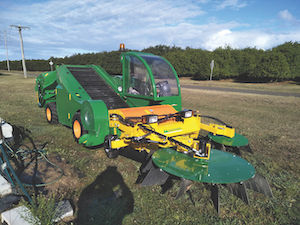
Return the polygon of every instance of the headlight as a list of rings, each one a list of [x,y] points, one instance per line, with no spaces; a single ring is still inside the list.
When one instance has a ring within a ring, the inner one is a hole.
[[[148,123],[146,124],[156,123],[158,120],[158,115],[146,115],[142,116],[142,123]]]
[[[193,111],[191,110],[184,110],[180,112],[181,117],[188,118],[192,117],[193,115]]]

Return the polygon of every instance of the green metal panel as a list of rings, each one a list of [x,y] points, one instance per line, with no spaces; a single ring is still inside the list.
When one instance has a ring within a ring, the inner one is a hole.
[[[181,98],[180,96],[173,96],[163,97],[159,100],[161,101],[154,101],[153,98],[149,97],[142,97],[135,95],[128,95],[130,94],[126,95],[126,103],[131,107],[149,106],[152,105],[172,105],[177,111],[181,111],[182,110],[181,101],[180,102]]]
[[[208,160],[193,158],[185,154],[181,153],[169,148],[161,149],[155,152],[152,157],[153,162],[160,168],[167,172],[176,176],[184,178],[190,180],[201,182],[212,183],[235,183],[244,181],[249,179],[255,175],[255,170],[251,164],[245,160],[235,155],[225,152],[213,149],[211,149],[210,159]]]
[[[65,102],[67,101],[68,95],[67,91],[60,85],[58,85],[56,89],[57,91],[56,104],[56,108],[58,116],[59,123],[64,124],[62,125],[70,126],[69,123],[68,118],[66,113]]]
[[[239,147],[248,145],[248,139],[242,135],[235,133],[235,136],[232,138],[227,137],[219,135],[214,135],[211,133],[209,133],[208,136],[209,138],[218,143],[221,144],[228,146]]]
[[[59,122],[67,126],[72,127],[72,119],[76,112],[80,111],[81,107],[83,101],[90,99],[89,95],[85,91],[67,68],[68,66],[77,67],[90,67],[88,66],[80,66],[66,65],[62,65],[57,68],[58,80],[59,85],[57,87],[57,92],[56,103],[58,115]]]
[[[57,76],[56,71],[53,71],[49,72],[41,73],[36,79],[36,83],[35,90],[38,91],[38,85],[40,85],[42,89],[46,89],[50,87],[51,85],[55,84],[57,80]],[[49,89],[53,89],[53,86],[52,88]]]
[[[100,100],[86,100],[88,101],[84,101],[81,107],[81,120],[85,130],[87,130],[88,134],[84,135],[80,138],[79,143],[83,143],[87,146],[94,146],[99,145],[103,143],[105,138],[109,133],[109,123],[108,110],[104,102]]]
[[[73,98],[76,98],[77,97],[67,92],[67,90],[60,85],[59,86],[58,84],[57,89],[56,106],[58,115],[58,119],[60,123],[66,126],[71,127],[72,125],[72,119],[76,112],[80,110],[80,105],[82,104]]]
[[[56,94],[55,92],[55,88],[57,84],[57,78],[56,71],[51,71],[53,72],[48,72],[40,74],[37,78],[36,81],[35,90],[37,91],[38,95],[38,103],[40,107],[44,106],[47,102],[55,102]]]
[[[67,67],[70,67],[87,68],[92,66],[83,66],[67,65],[63,65],[57,68],[58,79],[58,82],[62,87],[66,89],[67,92],[75,96],[77,101],[81,101],[90,99],[89,95],[86,92],[78,82],[73,76]],[[77,94],[81,97],[76,97],[78,96],[75,94]]]

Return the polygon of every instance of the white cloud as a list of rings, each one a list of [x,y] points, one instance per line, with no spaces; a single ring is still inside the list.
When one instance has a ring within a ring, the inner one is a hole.
[[[48,58],[52,56],[61,57],[78,53],[94,52],[115,50],[119,48],[119,43],[125,43],[127,48],[140,50],[147,47],[161,44],[185,47],[201,48],[212,50],[218,47],[229,45],[234,48],[254,47],[266,49],[287,41],[300,41],[300,29],[284,34],[278,34],[256,30],[236,31],[242,28],[250,29],[248,24],[242,24],[234,21],[226,22],[220,22],[216,19],[211,19],[210,23],[203,24],[200,21],[206,13],[199,5],[205,4],[206,0],[196,2],[193,0],[188,3],[180,0],[153,1],[149,0],[134,0],[125,2],[121,0],[88,0],[82,1],[64,0],[48,0],[50,1],[26,5],[12,5],[4,10],[0,10],[0,30],[7,28],[11,24],[18,24],[30,26],[30,30],[24,30],[23,34],[26,58]],[[18,33],[16,29],[10,30],[9,53],[11,58],[20,59],[20,47]],[[244,3],[236,0],[234,1],[224,1],[224,7],[242,7]],[[0,61],[5,59],[4,51],[0,51]]]
[[[300,20],[295,17],[286,9],[281,11],[278,14],[279,18],[281,19],[289,25],[296,26],[300,27]]]
[[[291,13],[286,9],[281,11],[278,13],[278,14],[280,18],[287,21],[291,21],[295,20],[295,19]]]
[[[235,0],[224,0],[222,3],[217,6],[217,9],[220,10],[224,9],[228,7],[229,8],[235,9],[239,9],[244,7],[248,5],[247,4],[245,1]]]
[[[229,46],[233,48],[238,48],[255,47],[259,49],[263,49],[265,50],[281,44],[288,41],[300,41],[300,31],[295,31],[290,33],[284,34],[269,33],[258,30],[237,31],[223,30],[214,35],[213,38],[207,41],[204,46],[207,50],[208,49],[212,50],[218,47],[224,47]]]

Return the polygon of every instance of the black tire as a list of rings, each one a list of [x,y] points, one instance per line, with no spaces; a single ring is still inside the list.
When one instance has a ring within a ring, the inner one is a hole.
[[[81,136],[87,133],[87,132],[84,128],[81,121],[81,117],[79,112],[77,112],[74,116],[72,120],[72,130],[73,136],[76,142],[78,143]]]
[[[119,149],[112,149],[111,146],[111,141],[117,139],[117,136],[113,135],[107,135],[104,142],[104,149],[106,154],[108,158],[113,159],[117,158],[119,154]]]
[[[40,83],[38,83],[38,87],[37,96],[38,105],[40,108],[44,106],[45,102],[43,98],[43,95],[41,89]]]
[[[51,124],[57,124],[58,122],[58,117],[56,107],[56,103],[52,102],[48,103],[47,103],[45,107],[45,113],[47,122]]]

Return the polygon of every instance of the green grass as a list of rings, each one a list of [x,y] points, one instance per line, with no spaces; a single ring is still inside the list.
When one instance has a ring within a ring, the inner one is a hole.
[[[170,191],[164,195],[160,194],[160,187],[150,187],[144,188],[134,184],[140,164],[122,156],[115,160],[107,159],[103,149],[87,149],[75,143],[70,129],[60,125],[50,125],[45,121],[43,109],[37,107],[34,89],[34,77],[24,79],[20,73],[12,73],[8,75],[2,71],[0,77],[0,116],[11,123],[28,128],[36,141],[49,143],[47,149],[50,155],[59,154],[66,166],[85,175],[80,179],[76,174],[69,175],[59,184],[69,187],[56,190],[64,196],[69,196],[76,207],[76,215],[85,215],[88,209],[93,209],[89,218],[77,224],[98,224],[101,217],[98,212],[105,206],[108,211],[114,218],[119,217],[123,224],[266,224],[299,224],[300,198],[299,190],[300,182],[299,150],[300,146],[299,138],[300,128],[299,112],[300,106],[300,98],[290,97],[279,97],[255,95],[229,94],[224,95],[219,92],[195,90],[183,90],[183,108],[191,108],[199,111],[203,114],[217,117],[236,127],[238,132],[247,136],[251,144],[254,154],[243,153],[243,157],[251,162],[256,168],[258,172],[267,177],[274,195],[274,199],[269,199],[259,194],[249,191],[250,205],[246,205],[229,193],[222,187],[220,191],[221,203],[221,212],[219,217],[216,213],[209,198],[210,192],[206,190],[204,184],[198,183],[191,187],[196,204],[195,208],[186,197],[177,201],[173,200],[179,188],[178,184]],[[123,197],[115,200],[111,196],[111,191],[119,188],[124,191]],[[111,165],[117,167],[117,171],[108,176],[107,172]],[[127,203],[134,207],[132,212],[126,211]],[[77,204],[90,197],[90,204],[85,203]],[[116,212],[115,207],[125,206],[123,210]],[[287,90],[291,89],[287,83]],[[237,88],[239,84],[233,83]]]
[[[194,85],[210,87],[220,87],[224,88],[243,89],[248,89],[253,90],[266,91],[284,93],[300,93],[300,87],[299,82],[291,81],[278,82],[270,83],[245,83],[233,82],[233,80],[209,81],[208,80],[202,81],[193,80],[189,78],[185,77],[181,78],[180,79],[180,83],[183,85]]]

